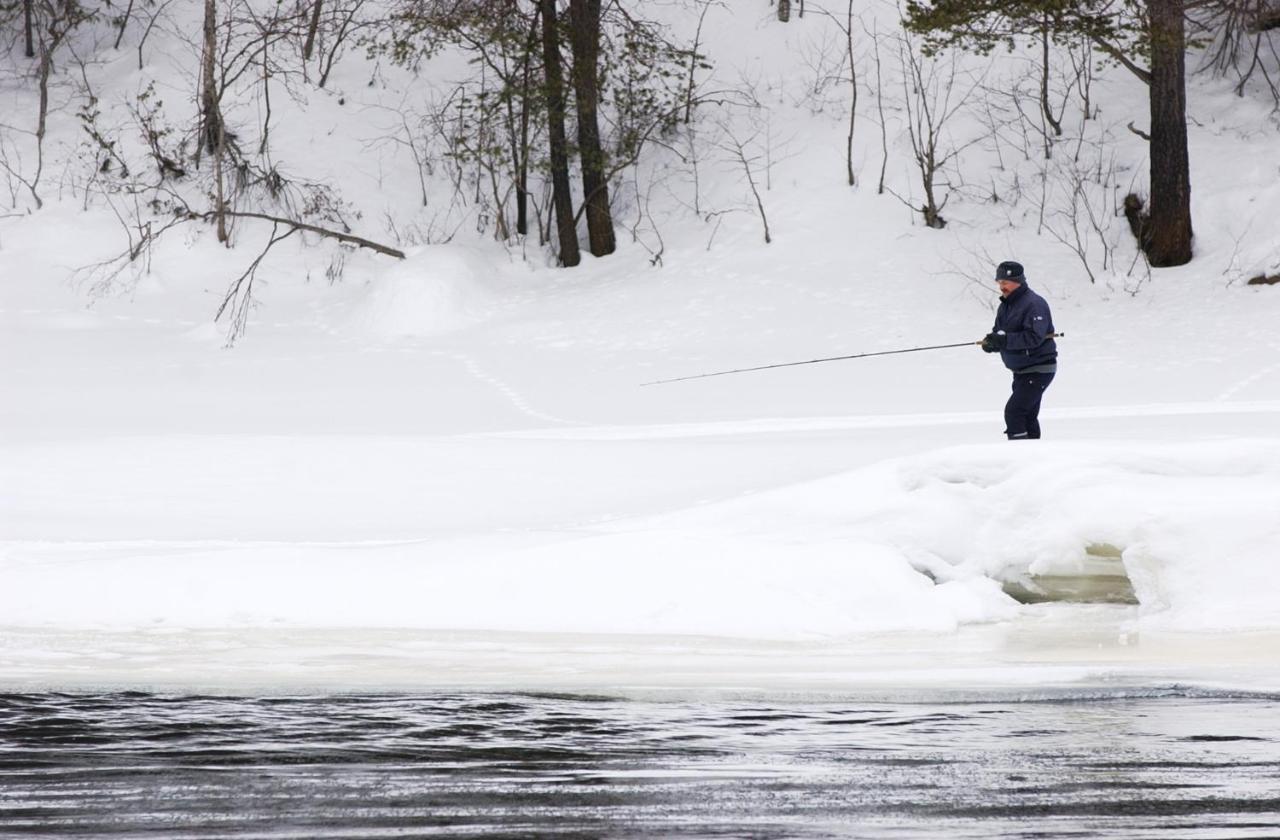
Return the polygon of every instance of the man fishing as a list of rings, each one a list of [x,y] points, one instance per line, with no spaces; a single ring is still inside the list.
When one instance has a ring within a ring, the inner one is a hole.
[[[1050,308],[1044,299],[1029,288],[1022,265],[1014,261],[1003,261],[996,268],[996,280],[1001,296],[992,331],[979,343],[986,353],[1000,352],[1004,365],[1013,373],[1012,393],[1004,409],[1005,432],[1009,440],[1037,439],[1042,437],[1038,417],[1043,394],[1055,377],[1057,352]]]

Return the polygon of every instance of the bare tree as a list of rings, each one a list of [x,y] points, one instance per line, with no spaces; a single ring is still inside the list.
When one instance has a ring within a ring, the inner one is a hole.
[[[147,21],[136,47],[138,60],[137,64],[139,71],[145,66],[144,51],[148,39],[175,0],[164,0],[151,5],[146,15]]]
[[[683,121],[687,126],[691,123],[696,87],[696,73],[700,65],[700,51],[702,44],[702,34],[707,14],[713,5],[720,5],[719,0],[700,0],[701,6],[693,42],[689,52],[688,62],[687,81],[685,87],[685,101],[683,117]]]
[[[848,0],[845,19],[842,28],[846,43],[850,96],[846,155],[847,182],[850,187],[857,185],[853,162],[853,146],[858,100],[858,82],[857,63],[854,46],[853,26],[854,16],[854,0]]]
[[[376,22],[367,12],[368,0],[334,0],[322,6],[322,0],[317,0],[307,25],[307,34],[303,46],[305,63],[315,55],[319,72],[316,84],[322,88],[326,87],[333,70],[346,48],[375,26]]]
[[[924,57],[906,34],[898,38],[898,56],[908,136],[915,166],[924,195],[924,203],[918,208],[928,227],[939,229],[947,225],[942,213],[950,193],[939,198],[940,189],[945,187],[942,177],[944,171],[965,149],[980,138],[957,144],[950,140],[949,122],[963,108],[978,82],[974,82],[965,89],[958,89],[959,75],[958,58],[954,53],[945,59]]]
[[[882,62],[880,50],[880,37],[877,26],[873,24],[872,36],[876,74],[876,97],[882,145],[882,164],[880,169],[877,190],[877,195],[882,195],[885,191],[885,178],[888,158],[887,125],[884,106],[884,92],[882,72]]]
[[[1065,136],[1062,124],[1073,92],[1082,82],[1081,75],[1086,72],[1087,62],[1072,62],[1071,71],[1075,76],[1062,79],[1046,43],[1037,61],[1020,62],[1012,77],[983,87],[988,108],[995,99],[1000,110],[1013,115],[1008,123],[1017,123],[1017,131],[1024,136],[1029,131],[1037,137],[1041,156],[1047,161],[1053,156],[1055,145]],[[1024,144],[1023,152],[1030,155],[1031,146]],[[1087,119],[1088,101],[1082,107]]]
[[[1280,52],[1273,34],[1280,26],[1280,3],[1275,0],[1202,0],[1189,5],[1188,19],[1194,34],[1207,42],[1201,68],[1224,76],[1232,72],[1237,76],[1236,95],[1243,96],[1248,82],[1259,76],[1280,109],[1280,77],[1272,77],[1280,63]]]
[[[44,173],[45,161],[44,141],[47,133],[50,108],[50,90],[56,58],[75,30],[94,18],[94,13],[73,0],[38,0],[37,5],[30,8],[24,6],[24,30],[30,28],[30,33],[24,32],[25,37],[34,39],[28,57],[38,57],[36,80],[38,100],[34,131],[30,132],[35,140],[35,170],[28,175],[15,168],[6,160],[2,164],[10,175],[25,186],[37,208],[44,206],[40,192],[40,183]]]
[[[756,175],[759,157],[749,151],[748,144],[755,138],[740,139],[731,131],[727,136],[727,141],[724,147],[741,167],[748,184],[762,224],[765,244],[770,244],[773,240]]]
[[[285,81],[299,71],[287,69],[273,58],[276,46],[295,37],[299,23],[296,11],[280,4],[262,15],[246,0],[205,0],[200,58],[198,143],[193,157],[198,167],[206,157],[211,157],[213,216],[220,242],[230,244],[229,217],[239,195],[259,188],[270,201],[289,199],[287,180],[267,156],[271,114],[270,92],[272,79]],[[256,157],[245,150],[251,147],[227,123],[223,102],[231,90],[244,90],[254,78],[261,83],[263,115]],[[330,210],[335,206],[326,199],[319,203]]]
[[[731,166],[740,171],[745,180],[762,225],[765,244],[770,244],[773,240],[761,191],[763,176],[765,190],[768,186],[772,154],[771,141],[767,129],[767,121],[760,118],[762,107],[755,99],[754,94],[750,94],[750,100],[745,108],[750,128],[745,132],[739,131],[733,123],[733,110],[722,115],[718,127],[722,138],[718,147],[728,155]]]
[[[1118,204],[1119,188],[1115,181],[1116,164],[1114,154],[1105,157],[1101,149],[1097,149],[1097,166],[1074,159],[1064,159],[1054,169],[1060,199],[1056,207],[1048,213],[1045,228],[1049,235],[1074,254],[1092,284],[1096,283],[1095,264],[1099,272],[1111,271],[1114,267],[1117,242],[1113,223],[1120,214]]]
[[[848,126],[846,142],[846,173],[848,186],[856,186],[856,180],[853,161],[853,146],[858,100],[858,78],[854,34],[854,0],[848,0],[843,18],[825,10],[819,10],[836,24],[844,37],[845,51],[845,61],[848,73],[847,77],[850,93],[848,112]]]
[[[853,160],[853,144],[859,94],[859,85],[854,33],[855,9],[855,0],[847,0],[846,8],[838,14],[820,6],[816,7],[817,13],[835,25],[840,37],[838,68],[833,74],[825,69],[825,49],[821,52],[817,61],[811,62],[811,66],[816,65],[817,76],[814,93],[830,79],[848,84],[847,125],[845,156],[845,177],[849,186],[855,186],[856,182]]]

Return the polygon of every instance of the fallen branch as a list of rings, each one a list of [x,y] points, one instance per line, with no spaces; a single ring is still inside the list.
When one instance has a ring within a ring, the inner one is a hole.
[[[299,221],[257,213],[226,211],[224,215],[228,217],[257,219],[288,226],[294,231],[298,230],[310,232],[351,244],[370,249],[382,254],[404,260],[407,256],[400,250],[357,236],[327,229]],[[204,214],[205,221],[211,220],[214,216],[213,212]]]

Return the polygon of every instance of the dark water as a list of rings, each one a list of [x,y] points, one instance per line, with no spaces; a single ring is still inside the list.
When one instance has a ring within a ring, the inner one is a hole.
[[[117,837],[690,837],[1086,837],[1235,838],[1280,837],[1280,701],[1177,696],[1083,701],[970,704],[904,704],[645,701],[522,695],[367,696],[248,698],[33,694],[0,696],[0,836]]]

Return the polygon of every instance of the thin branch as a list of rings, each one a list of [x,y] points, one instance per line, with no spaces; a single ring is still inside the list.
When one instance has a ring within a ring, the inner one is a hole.
[[[1151,84],[1151,75],[1150,71],[1136,64],[1123,53],[1119,48],[1097,35],[1092,35],[1091,40],[1104,52],[1134,74],[1146,84]]]
[[[232,320],[227,345],[231,346],[237,338],[245,333],[249,312],[252,307],[252,287],[258,268],[273,246],[297,232],[298,228],[292,228],[280,234],[278,224],[273,227],[272,236],[261,252],[252,262],[245,272],[234,281],[214,317],[215,321],[220,320],[230,305]]]
[[[357,236],[320,227],[296,220],[283,218],[259,213],[233,211],[227,210],[224,215],[233,218],[246,218],[262,220],[289,226],[293,229],[314,233],[346,243],[373,250],[379,253],[404,260],[407,256],[400,250]],[[204,214],[206,220],[212,219],[213,212]]]

